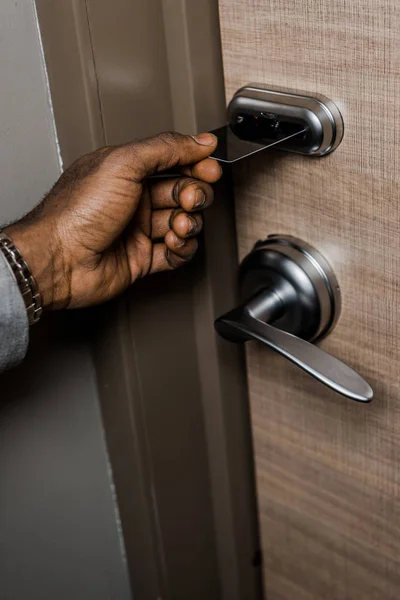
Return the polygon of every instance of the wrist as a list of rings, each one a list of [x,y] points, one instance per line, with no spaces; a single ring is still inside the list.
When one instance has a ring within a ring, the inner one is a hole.
[[[32,224],[17,223],[3,229],[17,248],[26,262],[35,281],[42,299],[43,309],[51,309],[64,308],[68,303],[68,286],[66,282],[65,272],[61,252],[57,251],[57,243],[47,228],[36,223]]]

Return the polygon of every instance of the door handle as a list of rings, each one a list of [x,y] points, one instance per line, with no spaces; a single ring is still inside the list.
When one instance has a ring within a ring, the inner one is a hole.
[[[257,340],[274,350],[335,391],[353,400],[369,403],[373,396],[372,388],[359,374],[346,364],[311,343],[325,336],[337,322],[340,310],[340,293],[337,281],[329,265],[316,250],[298,239],[288,236],[271,236],[264,242],[258,243],[242,263],[240,270],[242,288],[247,297],[253,292],[243,304],[215,320],[216,331],[224,338],[234,342]]]
[[[341,361],[307,341],[278,329],[254,316],[249,305],[244,305],[220,317],[215,323],[216,330],[224,338],[234,342],[246,341],[251,339],[260,341],[292,362],[333,390],[351,399],[363,402],[369,402],[373,396],[372,390],[368,384],[357,372]],[[271,294],[277,298],[276,302],[282,303],[273,291],[265,290],[252,299],[252,304],[256,305],[264,303]]]

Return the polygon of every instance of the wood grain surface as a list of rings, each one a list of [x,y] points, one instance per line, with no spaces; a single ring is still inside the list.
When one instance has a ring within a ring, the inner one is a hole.
[[[227,99],[243,84],[257,82],[323,93],[336,102],[345,118],[345,138],[335,153],[320,159],[274,153],[258,155],[238,165],[234,169],[237,224],[241,259],[256,241],[272,233],[293,234],[318,248],[332,265],[340,282],[343,307],[338,325],[322,346],[358,370],[373,386],[376,397],[371,405],[361,405],[341,398],[259,344],[247,344],[247,354],[266,598],[270,600],[396,600],[400,599],[400,503],[399,498],[400,428],[400,245],[399,241],[400,157],[400,13],[397,0],[220,0],[220,11]]]

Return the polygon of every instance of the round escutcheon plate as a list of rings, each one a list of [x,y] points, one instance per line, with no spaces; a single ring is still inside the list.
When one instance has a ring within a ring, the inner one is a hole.
[[[316,341],[328,334],[337,322],[340,314],[341,302],[339,285],[330,265],[320,253],[304,241],[291,236],[275,234],[270,236],[264,241],[258,242],[242,262],[240,268],[240,283],[243,302],[264,289],[274,290],[279,296],[285,309],[282,315],[273,324],[278,328],[310,341]]]

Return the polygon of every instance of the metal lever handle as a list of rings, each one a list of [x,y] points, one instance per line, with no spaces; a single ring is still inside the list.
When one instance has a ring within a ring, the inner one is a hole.
[[[364,402],[370,402],[373,396],[373,392],[370,386],[357,372],[336,358],[312,344],[287,332],[280,330],[252,315],[249,306],[245,305],[227,313],[216,320],[215,327],[219,334],[229,340],[239,342],[251,339],[258,340],[285,357],[331,389],[353,400]]]
[[[332,330],[340,314],[340,289],[336,278],[330,266],[322,255],[314,248],[300,239],[285,235],[272,235],[265,240],[257,243],[240,265],[239,279],[243,297],[248,299],[244,304],[215,320],[215,328],[222,336],[233,342],[247,341],[251,339],[258,340],[274,350],[335,391],[353,400],[368,403],[373,397],[373,390],[361,376],[348,366],[311,343],[321,339]]]

